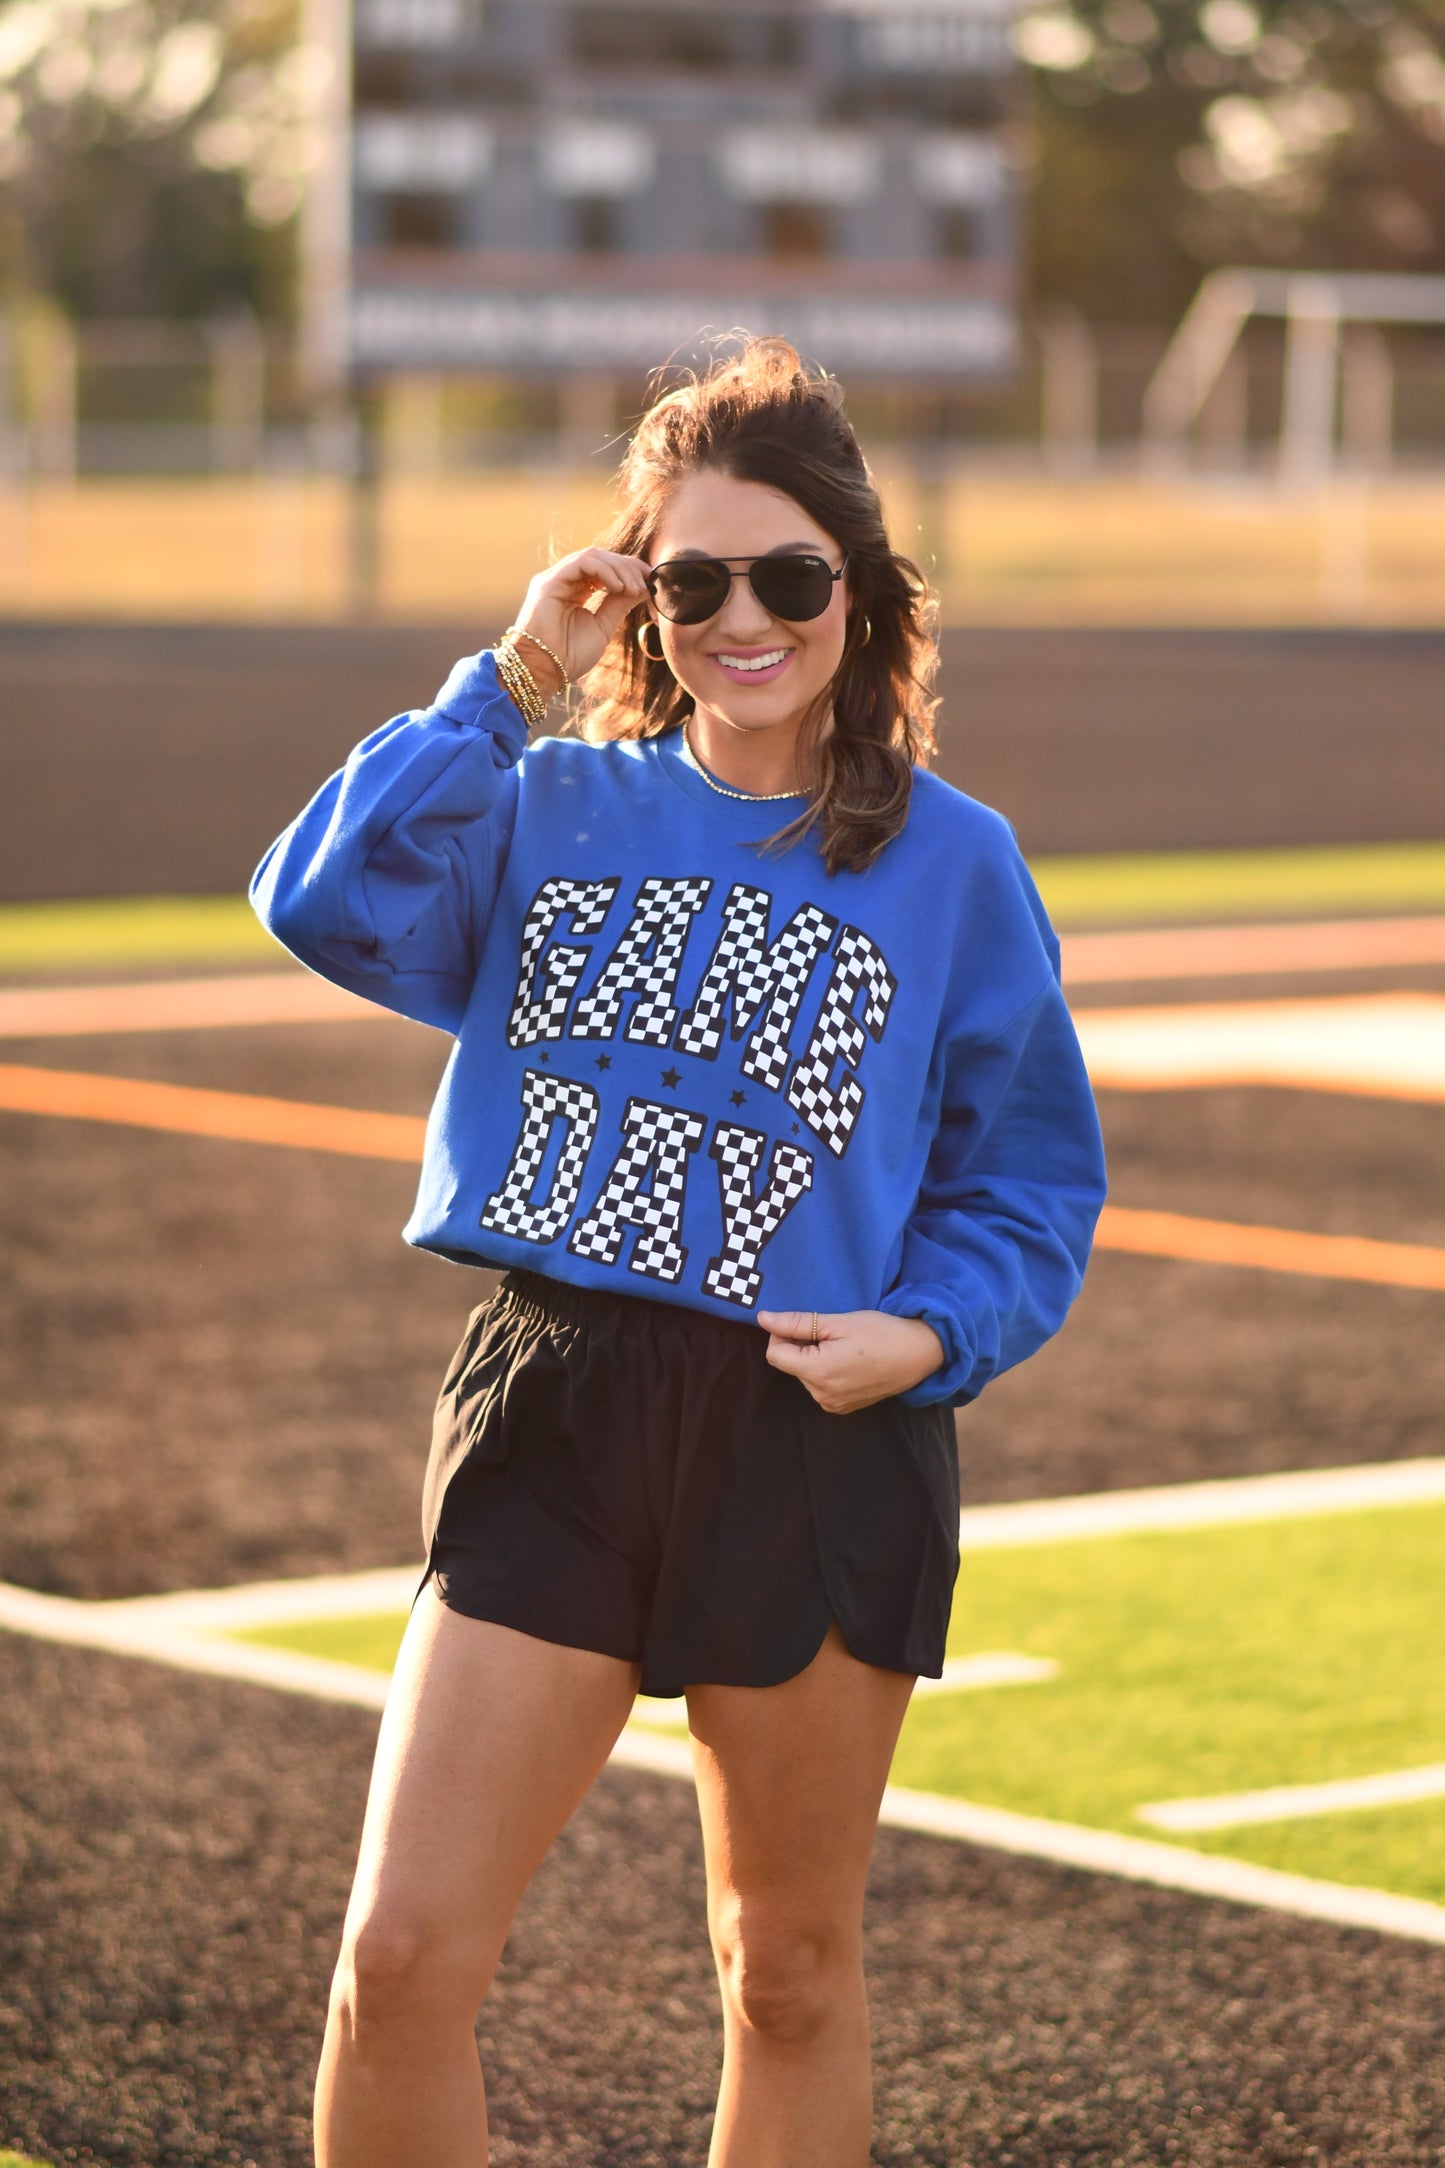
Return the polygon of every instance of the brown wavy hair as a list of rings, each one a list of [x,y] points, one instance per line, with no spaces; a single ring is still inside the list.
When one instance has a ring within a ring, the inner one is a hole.
[[[846,551],[851,612],[842,656],[832,680],[804,720],[799,751],[804,773],[813,775],[811,806],[795,820],[763,841],[763,848],[783,849],[815,827],[827,872],[867,869],[907,821],[914,764],[925,764],[934,749],[932,680],[938,663],[933,606],[922,572],[890,546],[879,497],[845,410],[837,379],[804,366],[794,347],[779,337],[757,337],[676,388],[658,393],[633,434],[619,473],[617,515],[597,546],[646,558],[671,490],[690,472],[710,470],[786,493]],[[627,616],[589,680],[577,726],[588,740],[652,738],[688,719],[694,705],[665,662],[644,656],[635,636],[649,613],[641,603]],[[835,728],[821,736],[830,704]]]

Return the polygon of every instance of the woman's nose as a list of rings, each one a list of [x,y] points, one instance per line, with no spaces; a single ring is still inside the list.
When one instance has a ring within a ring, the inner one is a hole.
[[[729,593],[714,622],[715,630],[724,637],[731,638],[741,643],[754,644],[766,638],[774,628],[774,619],[758,600],[747,579],[733,579]]]

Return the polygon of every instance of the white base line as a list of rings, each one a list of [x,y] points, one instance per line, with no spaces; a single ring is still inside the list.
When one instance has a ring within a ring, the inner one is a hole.
[[[1445,1762],[1402,1770],[1294,1786],[1282,1786],[1233,1794],[1154,1802],[1134,1809],[1137,1818],[1154,1827],[1173,1833],[1194,1833],[1399,1805],[1445,1798]]]
[[[1384,1892],[1328,1883],[1163,1844],[891,1786],[884,1792],[880,1823],[1195,1894],[1445,1946],[1445,1907]],[[0,1584],[0,1628],[72,1645],[89,1646],[189,1670],[379,1711],[385,1704],[391,1680],[381,1673],[292,1651],[205,1638],[192,1626],[163,1625],[139,1606],[89,1604]],[[694,1772],[687,1742],[629,1725],[615,1744],[610,1760],[620,1766],[690,1781]]]
[[[960,1517],[960,1544],[964,1550],[1020,1547],[1141,1532],[1225,1526],[1445,1501],[1445,1456],[1201,1482],[968,1508]]]
[[[1314,1919],[1445,1945],[1445,1907],[1372,1889],[1325,1882],[1175,1846],[1047,1820],[890,1786],[885,1793],[881,1818],[884,1823],[1126,1879]]]

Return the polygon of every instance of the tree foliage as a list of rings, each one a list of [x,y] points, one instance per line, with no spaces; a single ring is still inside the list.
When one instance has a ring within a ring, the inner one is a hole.
[[[1168,321],[1176,317],[1205,270],[1223,264],[1445,271],[1445,0],[1035,0],[1019,17],[1014,39],[1038,86],[1032,283],[1039,297],[1069,302],[1095,318]]]
[[[8,0],[0,9],[0,182],[4,213],[4,270],[10,290],[50,293],[80,316],[193,316],[244,303],[271,315],[287,305],[292,250],[287,229],[299,202],[311,146],[309,125],[322,87],[320,59],[298,43],[293,0]]]

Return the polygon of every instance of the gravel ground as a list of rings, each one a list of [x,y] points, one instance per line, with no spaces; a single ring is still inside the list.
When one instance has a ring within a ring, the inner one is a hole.
[[[0,2141],[54,2161],[90,2160],[107,2168],[307,2168],[311,2088],[375,1735],[374,1716],[0,1634],[0,2128]],[[1445,1951],[1191,1899],[887,1830],[876,1852],[867,1931],[877,2070],[878,2168],[1419,2168],[1445,2160]],[[623,1771],[605,1773],[528,1892],[480,2030],[493,2105],[496,2168],[702,2168],[720,2048],[694,1803],[687,1786]]]

